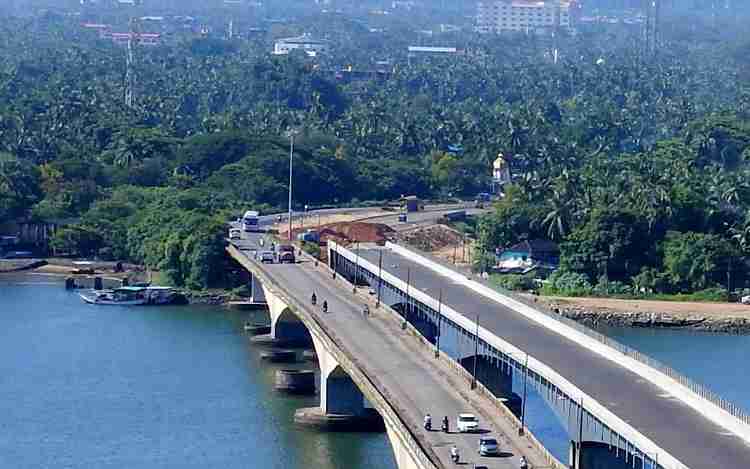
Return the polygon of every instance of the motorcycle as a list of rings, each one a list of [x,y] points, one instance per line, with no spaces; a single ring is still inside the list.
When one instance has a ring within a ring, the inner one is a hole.
[[[441,428],[444,433],[449,433],[449,426],[448,419],[449,418],[445,417],[442,422],[442,426]]]
[[[323,312],[327,312],[328,310],[328,306],[327,301],[324,301],[322,305],[322,308]]]
[[[366,304],[363,309],[363,316],[365,317],[369,316],[370,312],[369,308]]]
[[[312,305],[316,305],[317,301],[317,298],[314,292],[311,297],[311,303]]]
[[[425,417],[424,422],[424,429],[427,431],[432,431],[432,423],[431,418],[429,415]]]
[[[454,463],[457,464],[459,463],[460,457],[457,448],[454,446],[451,450],[451,458]]]
[[[528,469],[528,465],[524,457],[521,457],[519,463],[519,468],[522,469]]]

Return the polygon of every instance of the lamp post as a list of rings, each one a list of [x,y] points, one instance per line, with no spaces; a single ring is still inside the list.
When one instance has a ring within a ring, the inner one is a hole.
[[[359,271],[358,273],[359,267],[358,269],[359,253],[359,241],[357,241],[356,244],[355,265],[354,277],[353,284],[353,293],[356,293],[357,289],[358,275]]]
[[[293,181],[293,159],[294,143],[294,139],[298,132],[299,131],[292,129],[287,130],[287,134],[290,139],[289,167],[289,175],[288,198],[288,210],[289,224],[288,239],[291,243],[292,239],[292,199]]]
[[[308,206],[306,203],[304,206],[304,212],[301,223],[301,228],[304,229],[304,225],[308,210]]]
[[[477,314],[475,322],[476,326],[475,335],[475,352],[473,360],[473,369],[471,387],[472,390],[476,389],[477,385],[477,372],[478,352],[479,330],[479,314]]]
[[[407,269],[407,279],[406,302],[406,306],[402,323],[402,329],[406,329],[407,323],[407,319],[411,308],[410,289],[410,266]]]
[[[436,339],[435,358],[439,358],[440,350],[441,325],[442,319],[441,309],[442,305],[442,287],[439,291],[438,310],[437,309],[438,321]]]
[[[380,307],[381,300],[382,282],[382,250],[379,250],[378,274],[378,286],[377,295],[376,308]]]
[[[524,364],[524,377],[523,396],[522,401],[521,424],[521,428],[518,433],[522,435],[525,431],[525,413],[527,397],[527,388],[528,366],[528,353],[526,353]]]

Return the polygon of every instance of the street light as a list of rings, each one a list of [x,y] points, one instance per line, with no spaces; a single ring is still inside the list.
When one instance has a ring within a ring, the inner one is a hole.
[[[293,176],[293,162],[294,140],[295,136],[300,132],[295,129],[289,129],[286,134],[290,139],[289,167],[289,175],[288,198],[288,208],[289,226],[288,239],[291,243],[292,239],[292,196],[293,184],[292,180]]]
[[[381,300],[382,280],[382,250],[379,250],[378,274],[378,286],[377,295],[376,308],[380,307]]]
[[[355,266],[353,286],[353,293],[355,293],[356,295],[357,287],[359,266],[359,241],[357,241],[356,244]]]
[[[521,428],[518,433],[522,435],[525,431],[525,413],[527,397],[527,388],[528,366],[528,353],[526,353],[524,365],[524,382],[522,403],[521,424]]]
[[[304,207],[304,213],[302,218],[301,227],[304,229],[305,218],[307,217],[308,208],[308,204],[305,204]]]
[[[477,313],[475,323],[476,323],[475,338],[475,352],[473,362],[473,370],[471,386],[472,390],[476,389],[477,385],[477,372],[478,352],[479,330],[479,315]]]
[[[438,318],[438,322],[436,340],[435,358],[439,358],[440,348],[441,326],[442,316],[441,312],[442,302],[442,295],[443,289],[442,291],[442,287],[439,291],[438,309],[437,312]]]

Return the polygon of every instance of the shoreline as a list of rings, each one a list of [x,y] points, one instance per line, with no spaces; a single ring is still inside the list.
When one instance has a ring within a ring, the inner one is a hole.
[[[16,283],[28,285],[31,284],[60,285],[61,289],[65,287],[65,279],[76,275],[69,272],[65,272],[59,269],[47,270],[43,268],[38,269],[7,271],[0,271],[0,280],[16,279],[23,280],[20,282],[10,282],[11,284]],[[207,292],[193,291],[175,288],[187,301],[186,305],[228,306],[230,302],[238,300],[227,290],[222,292],[214,291]],[[108,273],[92,274],[91,276],[105,277]],[[80,275],[84,277],[89,275]]]
[[[656,329],[677,329],[716,333],[725,333],[739,335],[750,335],[750,307],[746,311],[733,311],[732,304],[717,304],[685,303],[671,304],[672,302],[626,300],[612,300],[593,298],[539,298],[552,312],[592,328],[599,326],[624,327]]]

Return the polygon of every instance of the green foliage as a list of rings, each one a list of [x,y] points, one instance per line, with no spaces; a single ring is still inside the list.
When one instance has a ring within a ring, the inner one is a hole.
[[[0,220],[7,220],[15,218],[21,215],[40,199],[42,193],[39,169],[27,162],[21,161],[9,155],[0,155]]]
[[[683,291],[690,291],[701,290],[720,282],[726,279],[726,272],[730,265],[730,260],[737,255],[730,242],[716,235],[690,232],[685,233],[673,232],[668,232],[663,243],[665,273],[669,276],[672,283]]]
[[[491,275],[490,280],[497,285],[506,290],[515,291],[525,291],[534,290],[536,286],[533,276],[510,274],[506,274],[504,275]]]
[[[593,293],[593,288],[589,280],[584,274],[575,272],[570,272],[562,270],[557,270],[551,274],[542,290],[542,294],[553,296],[589,296]]]
[[[308,254],[316,258],[316,259],[320,259],[321,249],[319,245],[315,243],[303,242],[302,245],[302,249]]]

